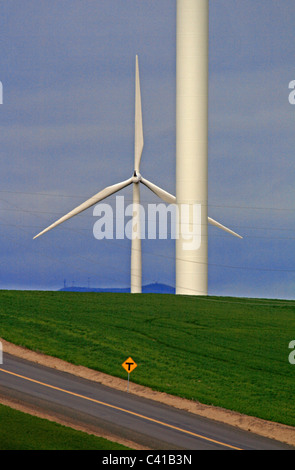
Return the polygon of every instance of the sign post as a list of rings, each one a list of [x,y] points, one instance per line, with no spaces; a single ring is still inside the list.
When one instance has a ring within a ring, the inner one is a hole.
[[[128,375],[128,381],[127,388],[127,392],[129,392],[129,376],[132,371],[137,367],[137,365],[130,356],[129,358],[125,360],[122,364],[122,367],[127,371]]]

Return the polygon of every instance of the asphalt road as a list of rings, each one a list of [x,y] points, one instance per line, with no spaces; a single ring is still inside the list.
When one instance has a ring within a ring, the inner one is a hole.
[[[141,398],[126,392],[118,391],[102,385],[8,355],[3,354],[3,363],[0,367],[0,396],[9,397],[26,404],[33,405],[37,409],[63,416],[79,424],[90,425],[93,429],[104,430],[111,434],[123,437],[151,449],[166,450],[280,450],[286,449],[295,450],[293,447],[223,424],[186,412],[178,410],[151,400]]]

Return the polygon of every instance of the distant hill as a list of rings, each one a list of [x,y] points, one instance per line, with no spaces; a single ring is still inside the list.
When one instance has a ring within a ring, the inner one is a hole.
[[[106,293],[110,292],[117,293],[130,293],[130,288],[96,288],[78,287],[80,286],[74,287],[65,287],[59,290],[61,291],[78,292],[102,292]],[[175,294],[175,288],[165,284],[159,283],[153,283],[142,287],[142,292],[145,293]]]

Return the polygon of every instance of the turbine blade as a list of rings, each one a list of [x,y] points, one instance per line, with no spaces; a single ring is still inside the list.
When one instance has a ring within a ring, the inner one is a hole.
[[[165,201],[166,202],[172,204],[176,203],[176,197],[142,177],[141,178],[141,182],[159,197]],[[243,239],[243,237],[232,230],[221,224],[213,219],[209,217],[208,216],[208,221],[210,224],[215,226],[241,239]]]
[[[141,177],[141,182],[159,197],[166,202],[172,204],[176,203],[176,197],[164,190],[147,180]]]
[[[109,196],[129,185],[132,183],[133,179],[129,177],[129,179],[117,184],[107,187],[93,196],[77,207],[62,217],[42,231],[32,239],[35,239],[58,225],[87,209],[93,205],[99,202]]]
[[[209,217],[208,216],[208,221],[210,224],[222,229],[223,230],[241,239],[244,238],[238,234],[230,229],[221,224],[213,219]]]
[[[139,172],[141,157],[143,149],[144,143],[143,134],[142,113],[141,98],[140,83],[139,72],[138,57],[136,54],[136,67],[135,90],[135,144],[134,153],[134,171]]]

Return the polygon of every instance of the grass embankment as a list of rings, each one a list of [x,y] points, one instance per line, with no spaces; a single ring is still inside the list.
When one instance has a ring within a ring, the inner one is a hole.
[[[121,364],[130,355],[139,365],[130,376],[130,380],[168,393],[237,411],[246,414],[295,426],[294,386],[295,367],[288,362],[289,342],[295,338],[295,302],[248,299],[179,296],[148,294],[144,295],[55,292],[0,291],[0,337],[16,344],[119,377],[128,378]]]
[[[127,450],[127,448],[121,445],[96,436],[87,434],[44,419],[38,418],[2,405],[0,405],[0,450],[95,450]]]

